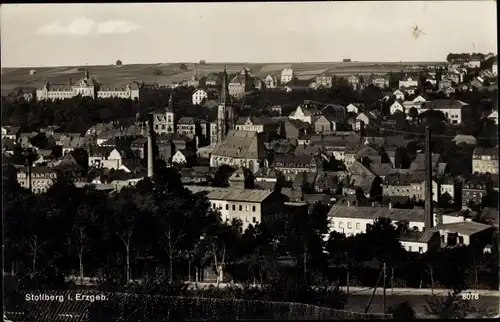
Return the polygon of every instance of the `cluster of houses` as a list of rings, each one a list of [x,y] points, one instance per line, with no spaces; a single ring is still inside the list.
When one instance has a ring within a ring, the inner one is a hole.
[[[287,116],[267,117],[238,117],[234,115],[228,98],[243,95],[257,86],[271,87],[294,82],[294,70],[284,69],[280,77],[270,75],[263,82],[250,75],[252,71],[245,69],[230,81],[224,71],[218,105],[218,118],[213,121],[175,115],[172,98],[166,107],[151,113],[155,157],[170,166],[179,167],[184,185],[194,193],[204,195],[214,209],[220,210],[223,220],[242,219],[244,230],[248,225],[269,220],[278,215],[293,212],[306,214],[317,200],[332,206],[329,214],[330,230],[351,235],[361,233],[378,217],[389,217],[394,223],[407,222],[408,230],[399,240],[408,251],[424,252],[434,247],[453,247],[461,244],[488,243],[488,234],[498,226],[498,216],[490,216],[496,211],[484,206],[479,216],[487,218],[491,224],[481,224],[471,220],[471,210],[482,204],[484,198],[498,193],[498,148],[477,147],[475,138],[459,134],[452,142],[474,146],[469,162],[472,172],[459,177],[448,175],[451,160],[446,155],[432,154],[432,199],[438,206],[433,214],[431,226],[425,224],[423,204],[426,196],[425,155],[423,151],[411,151],[409,145],[413,141],[401,135],[368,135],[366,129],[379,127],[382,122],[380,114],[369,111],[361,104],[354,102],[345,106],[326,104],[322,106],[306,101]],[[72,171],[77,186],[90,185],[111,192],[136,183],[149,174],[144,165],[145,159],[154,152],[148,150],[148,125],[138,122],[125,126],[113,122],[94,125],[84,133],[62,133],[55,127],[44,128],[35,133],[21,133],[17,127],[2,126],[2,148],[5,159],[13,158],[17,147],[32,149],[35,153],[29,164],[17,165],[17,178],[20,184],[36,193],[43,193],[51,186],[61,172]],[[452,99],[427,101],[422,95],[405,101],[415,81],[409,78],[400,83],[401,88],[387,95],[396,98],[390,109],[392,114],[404,113],[411,118],[414,109],[418,115],[429,110],[442,111],[451,124],[460,124],[466,103]],[[213,187],[211,183],[220,166],[230,166],[234,170],[227,179],[227,187]],[[316,78],[316,86],[331,86],[331,79],[324,74]],[[199,88],[192,98],[199,104],[207,99]],[[386,79],[373,78],[372,83],[386,87]],[[493,111],[488,117],[498,124],[497,112]],[[200,85],[196,72],[191,80],[194,85]]]

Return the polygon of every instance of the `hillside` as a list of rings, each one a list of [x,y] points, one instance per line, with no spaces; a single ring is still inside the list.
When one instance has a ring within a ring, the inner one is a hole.
[[[279,74],[283,68],[292,68],[300,78],[311,78],[327,70],[339,76],[355,73],[365,74],[376,73],[384,74],[391,71],[411,71],[413,65],[432,65],[436,63],[416,63],[412,62],[396,63],[371,63],[367,62],[337,63],[275,63],[265,64],[243,63],[234,63],[226,64],[229,73],[239,72],[244,66],[250,68],[253,75],[263,78],[270,74]],[[102,84],[111,84],[115,85],[129,83],[133,81],[147,82],[156,82],[161,85],[186,80],[192,76],[193,64],[186,64],[188,68],[187,72],[178,71],[177,69],[180,63],[171,63],[167,64],[134,64],[118,66],[113,65],[87,66],[92,77]],[[83,73],[78,71],[78,66],[61,67],[23,68],[2,68],[2,92],[11,91],[17,87],[41,87],[47,81],[56,84],[67,84],[70,77],[74,82],[82,77]],[[197,65],[198,76],[205,76],[212,72],[219,72],[223,70],[224,63],[208,63],[204,65]],[[160,69],[164,75],[158,76],[152,75],[155,69]],[[36,75],[29,75],[30,69],[36,69]]]

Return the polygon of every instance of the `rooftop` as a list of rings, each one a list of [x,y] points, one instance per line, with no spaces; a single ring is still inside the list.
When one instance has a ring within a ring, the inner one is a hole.
[[[461,222],[444,224],[440,224],[436,225],[433,229],[437,230],[441,230],[455,232],[466,235],[472,235],[483,231],[492,228],[492,226],[470,221],[464,221],[466,222]]]
[[[374,220],[380,217],[390,218],[393,221],[399,221],[406,220],[412,222],[424,222],[424,209],[403,209],[379,207],[365,207],[347,206],[335,204],[330,210],[327,217],[346,218],[372,219]]]

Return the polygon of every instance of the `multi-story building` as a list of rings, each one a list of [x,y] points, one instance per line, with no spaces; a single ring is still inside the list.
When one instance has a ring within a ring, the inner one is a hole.
[[[270,89],[275,88],[279,86],[279,79],[277,76],[273,75],[268,75],[264,80],[265,86]]]
[[[316,87],[331,88],[333,84],[333,77],[331,74],[327,73],[324,73],[316,77],[315,81],[316,85]]]
[[[254,225],[275,219],[282,213],[286,196],[280,193],[275,191],[251,189],[237,188],[223,188],[192,186],[185,187],[194,193],[205,193],[213,209],[220,212],[222,221],[230,223],[234,219],[240,219],[243,222],[242,231],[245,231],[250,225]]]
[[[389,86],[389,78],[386,76],[380,76],[372,78],[372,84],[377,87],[381,89],[388,88]]]
[[[285,84],[294,80],[295,76],[294,71],[290,68],[284,68],[281,73],[280,84]]]
[[[266,160],[267,154],[264,143],[263,136],[256,132],[252,131],[245,131],[229,130],[222,141],[219,141],[215,147],[210,158],[210,166],[215,168],[224,164],[235,167],[248,167],[254,174]]]
[[[389,175],[384,178],[383,185],[383,196],[404,196],[411,197],[411,174],[395,173]]]
[[[458,180],[455,179],[451,177],[443,177],[439,179],[440,185],[440,191],[439,198],[441,199],[442,196],[447,195],[451,198],[451,202],[456,204],[461,205],[462,193],[462,183]]]
[[[414,87],[417,87],[419,84],[418,80],[411,77],[406,76],[401,80],[399,82],[399,89]]]
[[[136,83],[129,84],[122,86],[108,86],[99,84],[94,78],[90,77],[89,71],[85,69],[84,77],[74,84],[70,78],[68,84],[62,84],[62,85],[46,83],[42,89],[36,89],[36,96],[38,100],[45,100],[49,99],[53,100],[58,99],[69,99],[79,95],[86,97],[97,98],[110,98],[115,97],[127,99],[139,99],[140,91],[139,85]]]
[[[278,126],[277,122],[270,118],[266,117],[247,117],[245,118],[238,118],[235,125],[235,129],[241,131],[253,131],[259,133],[263,133],[265,137],[269,138],[276,134]]]
[[[410,197],[418,201],[421,200],[425,200],[426,194],[427,182],[424,173],[419,171],[413,174],[410,180],[411,187],[410,188]],[[432,179],[432,200],[438,203],[440,192],[440,182],[436,179]]]
[[[381,217],[392,219],[391,220],[395,226],[399,221],[408,221],[410,228],[416,227],[420,231],[424,230],[424,209],[402,209],[379,207],[367,207],[351,205],[349,201],[347,205],[337,204],[332,207],[328,214],[329,230],[344,234],[347,236],[352,236],[363,233],[366,233],[367,229],[370,225],[373,225],[375,220]]]
[[[441,111],[449,121],[452,124],[456,125],[461,124],[462,118],[462,109],[470,104],[468,104],[463,102],[459,100],[451,99],[440,99],[431,101],[423,102],[418,110],[419,114],[424,112],[428,110],[434,110]]]
[[[480,205],[482,202],[482,198],[488,195],[489,190],[492,188],[491,182],[487,177],[479,176],[475,175],[467,178],[463,184],[462,191],[462,208],[467,209],[471,203],[473,204]]]
[[[31,167],[31,189],[33,193],[43,193],[47,191],[53,184],[57,179],[57,173],[55,169],[47,167]],[[29,188],[30,177],[28,167],[26,167],[17,172],[17,180],[20,185],[24,188]]]
[[[295,111],[294,111],[290,114],[289,119],[294,120],[298,120],[314,125],[319,117],[322,115],[320,111],[315,107],[304,104],[305,105],[299,105]]]
[[[498,174],[498,169],[499,165],[498,160],[498,146],[492,148],[477,147],[473,152],[472,165],[472,169],[474,173],[485,173]]]
[[[160,135],[165,134],[176,133],[175,122],[175,115],[173,109],[173,98],[171,94],[169,101],[168,106],[164,108],[164,110],[160,112],[153,113],[153,128],[154,132]]]
[[[293,180],[298,173],[303,172],[317,172],[317,164],[315,155],[276,155],[274,159],[272,164],[273,168],[279,171],[284,175],[287,180]]]

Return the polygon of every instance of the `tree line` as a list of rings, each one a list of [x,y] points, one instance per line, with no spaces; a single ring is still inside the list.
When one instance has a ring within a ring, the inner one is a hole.
[[[372,261],[385,262],[393,269],[393,274],[388,274],[388,285],[407,287],[434,287],[457,288],[472,286],[487,288],[496,287],[498,248],[494,242],[492,254],[483,254],[482,250],[465,247],[433,253],[418,254],[405,252],[398,240],[401,233],[410,229],[402,222],[395,228],[388,219],[380,218],[365,233],[349,237],[334,232],[329,233],[327,215],[329,207],[320,203],[314,205],[308,216],[290,215],[250,226],[245,232],[241,230],[241,222],[225,222],[202,196],[192,194],[181,185],[180,176],[175,170],[164,168],[153,181],[147,179],[111,195],[92,187],[76,188],[69,178],[61,177],[46,193],[35,195],[19,186],[14,176],[5,176],[3,180],[5,249],[5,267],[19,276],[33,277],[50,276],[100,276],[104,279],[118,283],[156,274],[158,269],[163,270],[170,281],[194,279],[196,267],[212,269],[219,276],[225,273],[230,280],[255,282],[261,284],[269,282],[271,273],[281,269],[283,257],[292,260],[290,271],[306,284],[334,284],[368,286],[375,284],[379,271],[379,265],[374,265]]]

